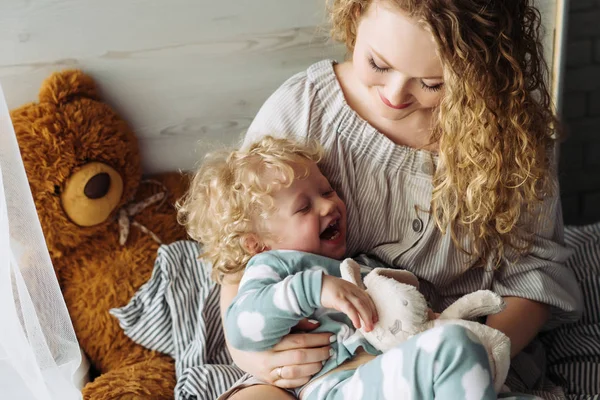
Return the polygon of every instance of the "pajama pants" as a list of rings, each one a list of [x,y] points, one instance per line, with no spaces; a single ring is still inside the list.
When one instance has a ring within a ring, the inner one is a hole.
[[[456,400],[507,399],[537,399],[533,396],[507,393],[498,396],[495,392],[486,351],[477,339],[464,327],[449,325],[432,329],[412,338],[354,370],[337,371],[327,375],[306,387],[302,395],[302,400],[373,400],[377,399],[392,400],[417,400],[440,399]]]

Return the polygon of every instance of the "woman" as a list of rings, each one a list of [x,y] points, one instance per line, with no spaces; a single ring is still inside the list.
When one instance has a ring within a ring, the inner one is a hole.
[[[563,264],[569,253],[562,243],[562,221],[553,151],[556,122],[552,112],[538,30],[541,17],[528,0],[332,0],[329,9],[334,38],[346,43],[351,59],[339,64],[327,60],[316,64],[285,82],[263,106],[246,135],[246,144],[268,134],[285,134],[298,139],[317,139],[327,151],[319,167],[348,205],[348,255],[366,253],[392,267],[409,269],[420,278],[422,290],[437,313],[460,296],[479,289],[490,289],[503,296],[508,307],[501,313],[488,317],[486,323],[511,337],[513,357],[520,353],[541,330],[578,319],[582,308],[581,294],[573,275]],[[273,351],[248,354],[229,348],[237,365],[261,380],[282,388],[296,387],[307,382],[329,356],[329,334],[296,333],[284,338]],[[289,398],[285,391],[250,380],[231,398]],[[221,306],[225,310],[238,290],[234,279],[223,284]],[[508,382],[512,389],[523,387],[524,376],[511,376]],[[299,329],[307,331],[315,327],[306,321]]]

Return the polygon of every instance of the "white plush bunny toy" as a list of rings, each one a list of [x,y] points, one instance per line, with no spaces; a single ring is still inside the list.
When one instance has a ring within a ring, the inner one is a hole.
[[[346,259],[341,266],[342,278],[366,290],[373,300],[378,312],[379,320],[371,332],[365,332],[363,328],[359,329],[366,339],[376,348],[384,352],[415,335],[430,328],[447,324],[455,324],[463,326],[475,335],[487,350],[492,372],[495,390],[499,392],[504,384],[510,364],[510,339],[501,332],[486,325],[470,320],[479,317],[497,313],[503,310],[505,306],[501,297],[488,290],[482,290],[463,296],[441,313],[440,317],[431,321],[425,297],[417,290],[419,282],[415,275],[410,272],[392,269],[376,268],[365,277],[363,286],[360,274],[360,266],[353,259]]]

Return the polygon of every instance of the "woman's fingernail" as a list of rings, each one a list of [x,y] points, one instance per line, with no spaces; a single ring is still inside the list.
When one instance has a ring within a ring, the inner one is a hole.
[[[313,319],[309,319],[308,322],[315,325],[319,324],[319,321]]]
[[[337,336],[335,335],[331,335],[329,339],[329,342],[332,343],[336,342],[337,340]]]
[[[335,353],[335,351],[332,347],[331,349],[330,347],[329,352],[330,357],[333,357]]]

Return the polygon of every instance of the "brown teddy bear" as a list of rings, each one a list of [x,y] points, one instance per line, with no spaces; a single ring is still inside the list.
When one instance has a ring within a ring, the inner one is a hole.
[[[82,390],[85,399],[122,399],[126,398],[165,399],[174,397],[175,375],[174,361],[168,356],[151,351],[131,341],[122,331],[116,318],[109,314],[110,308],[124,306],[142,284],[149,280],[160,242],[167,243],[186,238],[185,231],[177,222],[173,204],[187,189],[187,178],[178,173],[162,174],[150,180],[143,180],[137,140],[129,126],[106,104],[101,101],[93,79],[80,71],[71,70],[53,74],[43,84],[39,93],[39,103],[30,103],[12,111],[11,115],[26,171],[50,255],[80,344],[98,376]]]

